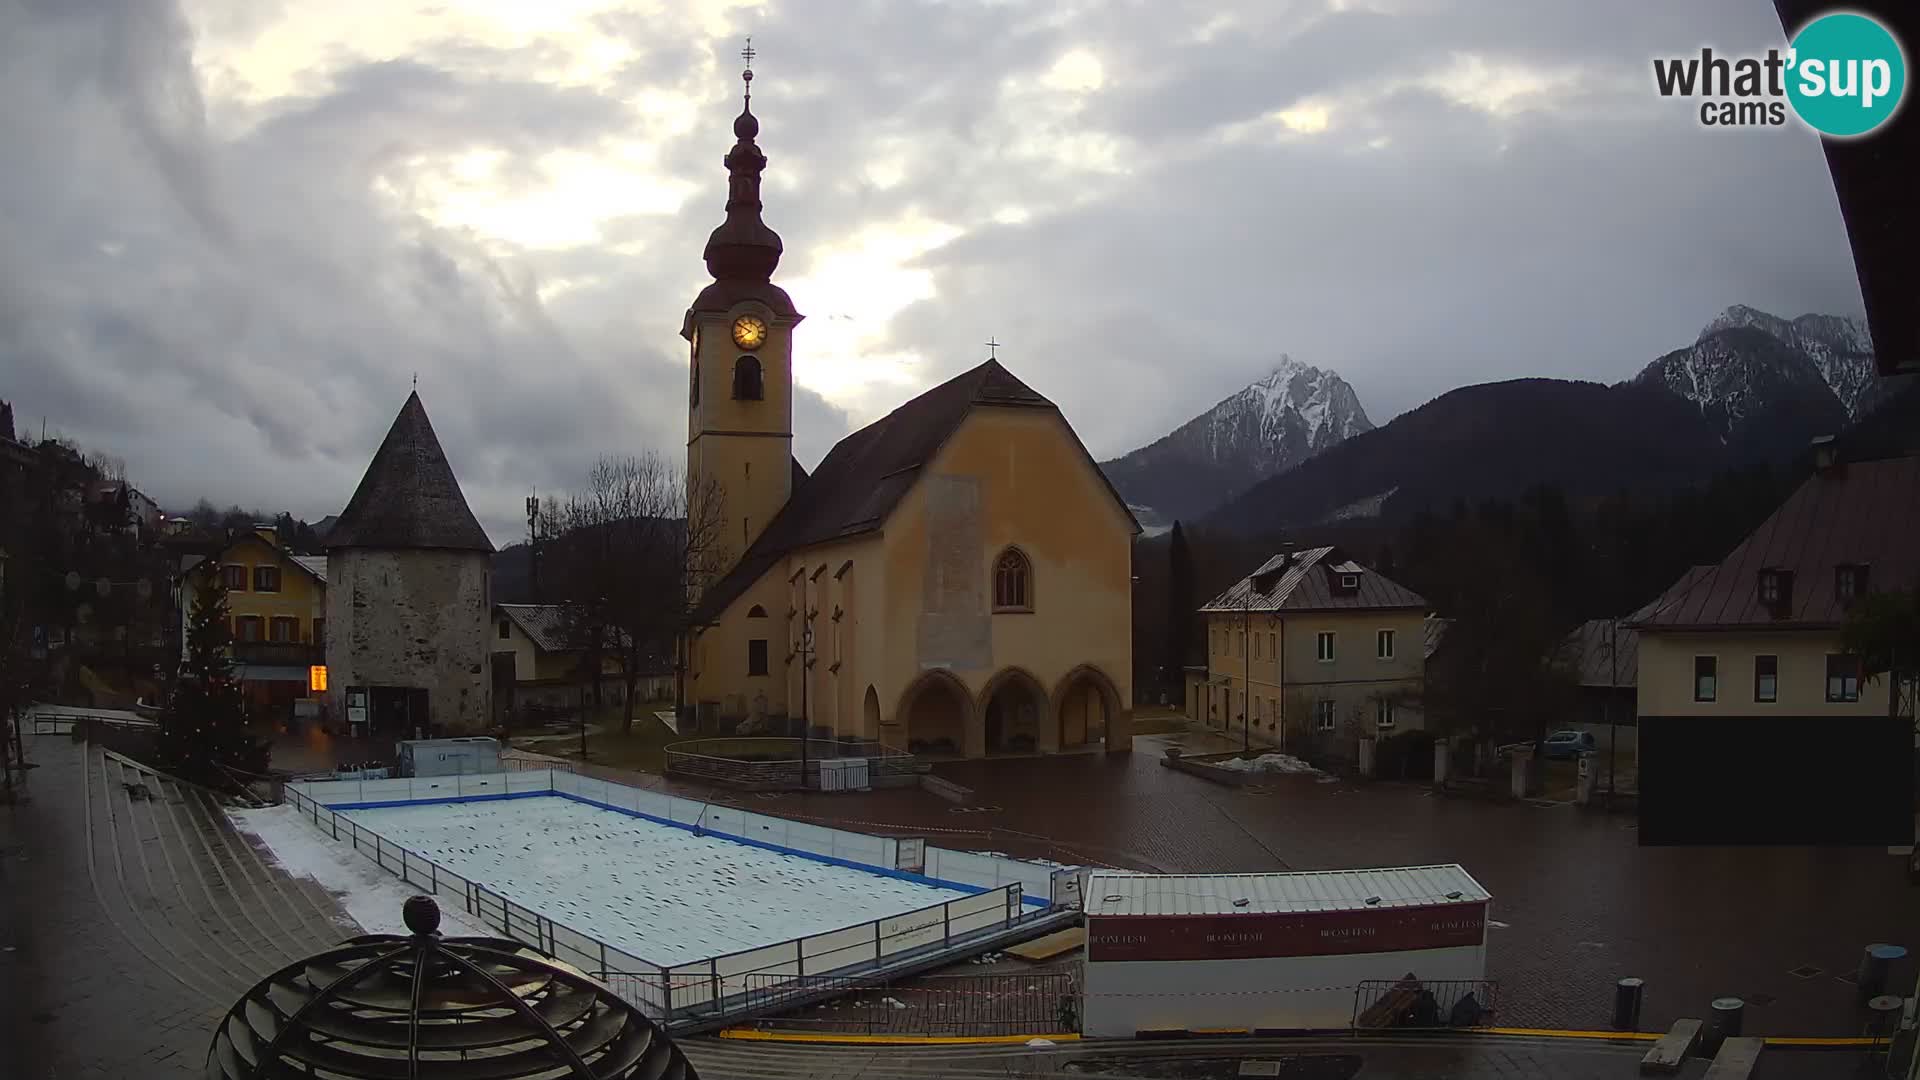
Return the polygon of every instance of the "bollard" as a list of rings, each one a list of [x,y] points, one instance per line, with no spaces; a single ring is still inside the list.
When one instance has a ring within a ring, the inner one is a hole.
[[[1856,991],[1859,1002],[1863,1003],[1884,993],[1892,964],[1905,956],[1907,951],[1902,947],[1888,944],[1873,944],[1865,947],[1856,977]]]
[[[1613,1029],[1619,1031],[1637,1031],[1644,991],[1644,982],[1641,978],[1629,977],[1620,979],[1616,984],[1613,1015]]]
[[[1711,1057],[1717,1053],[1725,1039],[1741,1036],[1745,1001],[1736,997],[1724,997],[1713,1000],[1710,1015],[1702,1031],[1700,1056]]]
[[[1866,1032],[1874,1040],[1873,1047],[1877,1050],[1882,1039],[1892,1041],[1897,1035],[1905,1002],[1903,998],[1893,995],[1878,995],[1868,1002],[1869,1018]]]

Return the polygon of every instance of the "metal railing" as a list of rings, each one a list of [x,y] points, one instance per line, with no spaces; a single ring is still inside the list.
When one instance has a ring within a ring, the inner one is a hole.
[[[332,840],[343,842],[410,885],[456,902],[469,917],[489,930],[518,941],[605,982],[615,992],[650,1015],[668,1021],[738,1015],[751,1006],[750,990],[767,993],[782,982],[888,968],[1046,916],[1048,910],[1024,906],[1021,884],[1014,883],[955,900],[846,927],[668,967],[650,962],[511,900],[493,890],[374,832],[290,785],[285,789],[288,802]],[[460,793],[461,778],[420,778],[420,782],[451,780]]]
[[[1496,1010],[1496,982],[1489,980],[1424,980],[1409,977],[1397,980],[1366,980],[1356,985],[1352,1027],[1357,1030],[1400,1029],[1455,1029],[1490,1026]]]
[[[29,726],[26,733],[37,735],[71,733],[77,726],[84,727],[90,725],[128,730],[152,731],[158,729],[159,721],[155,719],[105,714],[74,712],[49,713],[36,711],[28,714]]]
[[[923,977],[891,984],[860,976],[829,975],[779,979],[749,976],[745,1003],[758,1028],[784,1031],[911,1035],[938,1037],[1065,1033],[1078,1030],[1078,984],[1071,972],[1022,972]],[[807,1007],[830,997],[835,1000],[831,1009]]]
[[[805,739],[805,761],[802,757],[800,737],[744,736],[691,739],[670,744],[665,749],[665,773],[754,789],[796,788],[803,786],[803,776],[817,776],[819,760],[860,758],[867,760],[870,774],[873,778],[912,775],[918,760],[910,753],[867,739],[853,740]]]

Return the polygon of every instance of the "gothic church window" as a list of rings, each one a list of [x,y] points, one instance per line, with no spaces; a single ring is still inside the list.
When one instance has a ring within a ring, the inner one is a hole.
[[[1003,552],[996,561],[994,573],[994,610],[999,611],[1032,611],[1032,587],[1030,562],[1020,550],[1010,547]]]

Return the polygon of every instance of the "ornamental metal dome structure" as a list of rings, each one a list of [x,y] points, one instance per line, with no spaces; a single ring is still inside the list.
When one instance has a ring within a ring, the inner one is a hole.
[[[274,973],[243,996],[226,1015],[209,1048],[206,1075],[210,1080],[307,1077],[358,1080],[698,1080],[695,1070],[664,1030],[597,981],[502,938],[443,938],[438,934],[439,910],[432,897],[414,895],[403,908],[410,935],[367,935]]]

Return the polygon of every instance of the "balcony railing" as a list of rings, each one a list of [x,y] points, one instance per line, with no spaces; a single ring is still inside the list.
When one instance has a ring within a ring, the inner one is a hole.
[[[234,642],[232,653],[234,660],[244,664],[305,667],[324,663],[324,647],[314,644],[259,641]]]

